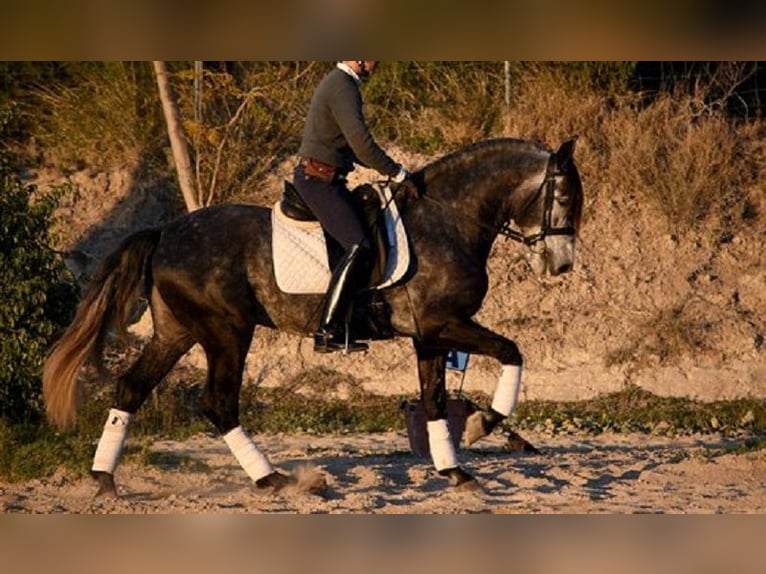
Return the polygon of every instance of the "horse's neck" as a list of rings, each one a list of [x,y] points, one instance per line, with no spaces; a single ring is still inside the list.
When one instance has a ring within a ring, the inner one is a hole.
[[[471,210],[474,216],[498,218],[509,215],[498,210],[507,210],[512,204],[524,203],[524,198],[535,191],[544,177],[549,154],[543,150],[535,148],[526,148],[527,144],[513,140],[499,140],[475,151],[470,157],[462,158],[458,157],[441,165],[435,165],[431,174],[426,174],[428,193],[432,192],[437,199],[447,202],[460,203],[464,210]]]
[[[465,186],[452,180],[448,186],[432,185],[428,187],[422,204],[423,212],[422,219],[419,224],[428,229],[454,230],[453,234],[448,240],[454,246],[459,246],[460,251],[473,253],[474,260],[488,257],[492,245],[502,224],[502,212],[504,208],[500,190],[486,185],[478,185],[475,181],[467,180]]]
[[[469,173],[462,175],[460,181],[456,180],[447,185],[434,185],[426,191],[433,201],[443,206],[443,216],[453,221],[457,226],[465,229],[468,234],[466,238],[481,243],[492,242],[508,216],[508,196],[512,191],[512,175],[498,171],[483,178],[472,178]]]
[[[509,141],[499,141],[475,149],[468,155],[449,157],[442,163],[433,166],[431,173],[426,167],[425,180],[425,194],[440,205],[442,223],[452,223],[459,231],[459,241],[476,253],[487,255],[500,229],[514,215],[514,209],[521,205],[527,205],[529,197],[536,192],[544,177],[548,154],[540,149],[525,147]]]

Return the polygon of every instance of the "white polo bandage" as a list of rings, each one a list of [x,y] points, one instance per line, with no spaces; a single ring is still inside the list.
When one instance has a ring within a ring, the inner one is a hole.
[[[437,471],[458,467],[457,457],[446,419],[440,419],[427,422],[427,429],[430,453],[435,467]]]
[[[130,420],[132,415],[130,413],[116,409],[110,409],[107,420],[104,426],[94,457],[92,468],[93,471],[105,472],[113,474],[123,449],[127,434]]]
[[[223,436],[224,440],[234,456],[251,479],[256,481],[274,472],[274,470],[267,458],[258,448],[241,426],[238,426]]]
[[[512,413],[517,403],[521,380],[521,366],[515,365],[504,365],[502,372],[495,391],[491,408],[495,411],[507,417]]]

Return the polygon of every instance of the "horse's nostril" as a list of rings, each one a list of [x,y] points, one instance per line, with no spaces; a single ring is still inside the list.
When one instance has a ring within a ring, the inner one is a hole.
[[[572,264],[570,263],[566,263],[568,264],[563,264],[557,267],[556,270],[556,275],[567,273],[571,271],[572,269]]]

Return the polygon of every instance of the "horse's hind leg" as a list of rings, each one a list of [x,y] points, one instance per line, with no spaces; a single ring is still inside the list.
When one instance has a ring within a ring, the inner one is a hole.
[[[447,414],[447,396],[445,376],[446,351],[424,347],[421,343],[415,342],[421,391],[421,395],[427,422],[427,429],[429,449],[435,468],[439,474],[448,478],[452,485],[465,489],[477,488],[478,484],[473,476],[463,469],[458,463],[455,446],[451,436]]]
[[[193,344],[191,337],[175,319],[155,290],[152,301],[152,310],[154,333],[150,341],[146,344],[137,360],[117,381],[115,406],[110,410],[94,456],[91,474],[99,483],[98,495],[116,495],[114,480],[114,473],[126,439],[130,420],[152,391],[182,356]]]
[[[100,485],[97,495],[115,495],[114,473],[126,439],[131,418],[153,390],[181,357],[191,347],[191,341],[181,340],[169,342],[155,334],[143,350],[137,361],[122,375],[118,378],[117,385],[115,406],[111,408],[95,453],[91,473]]]
[[[202,344],[205,349],[208,362],[208,380],[202,399],[202,411],[223,436],[225,442],[239,463],[258,488],[279,490],[288,484],[289,478],[275,470],[264,453],[259,449],[240,423],[239,416],[239,399],[245,360],[252,334],[252,326],[248,332],[239,333],[229,325],[223,325],[214,330],[209,323],[208,336]]]

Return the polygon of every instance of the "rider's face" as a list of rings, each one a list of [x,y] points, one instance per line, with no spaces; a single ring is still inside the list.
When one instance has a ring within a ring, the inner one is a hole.
[[[366,70],[368,74],[372,75],[377,67],[378,62],[376,61],[364,61],[364,65]]]

